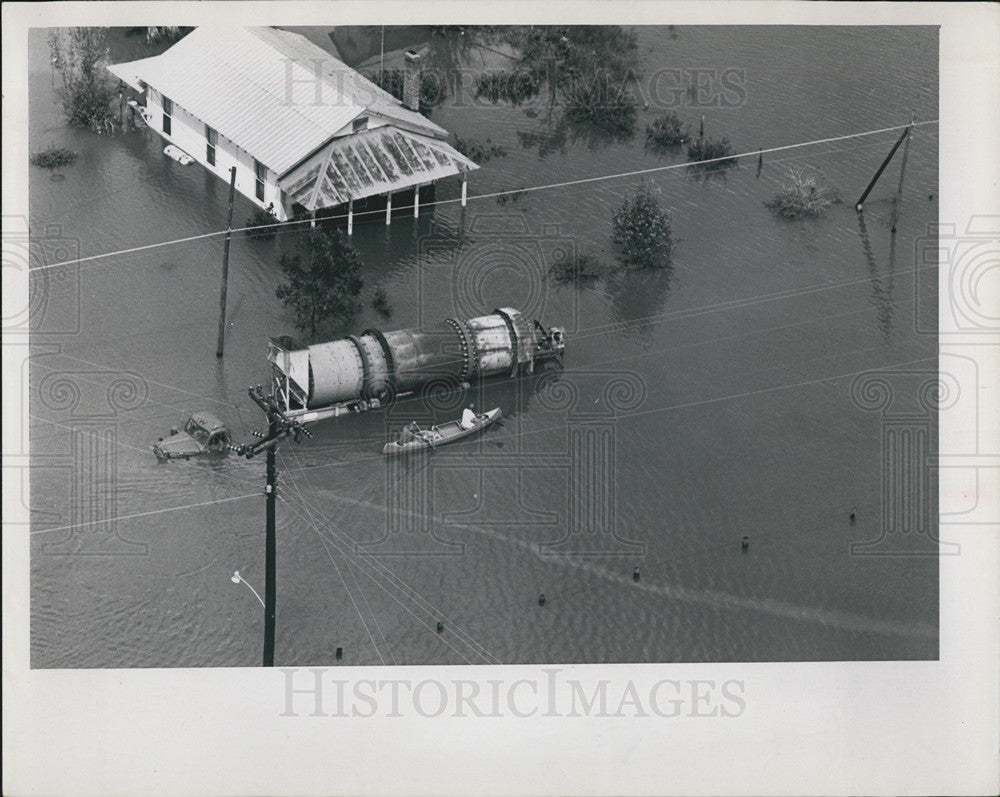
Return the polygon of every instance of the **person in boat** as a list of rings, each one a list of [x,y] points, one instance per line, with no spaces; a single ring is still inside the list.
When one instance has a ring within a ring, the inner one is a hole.
[[[399,442],[404,444],[413,441],[417,436],[420,431],[418,424],[414,421],[412,421],[405,427],[404,427],[400,434],[400,440]]]
[[[477,416],[471,406],[463,410],[462,418],[460,423],[463,429],[467,430],[473,428],[477,420]]]

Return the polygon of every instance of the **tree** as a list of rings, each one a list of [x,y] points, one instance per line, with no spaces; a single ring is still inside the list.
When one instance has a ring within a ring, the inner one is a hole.
[[[59,92],[67,119],[71,125],[91,128],[100,133],[114,131],[115,117],[111,102],[116,96],[115,82],[107,69],[110,59],[102,28],[71,28],[65,32],[57,30],[51,32],[48,38],[54,67],[60,74],[62,82]]]
[[[363,287],[362,261],[357,251],[340,231],[326,233],[318,229],[310,229],[296,250],[282,254],[280,265],[287,281],[277,287],[276,296],[295,313],[294,323],[297,329],[315,339],[318,329],[334,319],[337,327],[348,327],[362,307],[358,297]]]
[[[662,268],[669,265],[671,257],[672,237],[670,220],[666,212],[662,210],[649,189],[642,184],[632,198],[626,198],[613,217],[612,241],[620,247],[619,259],[623,265],[641,268]]]

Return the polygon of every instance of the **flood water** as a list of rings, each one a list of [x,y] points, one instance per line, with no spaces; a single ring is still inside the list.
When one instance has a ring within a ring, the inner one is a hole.
[[[354,238],[366,265],[365,309],[355,328],[397,329],[510,305],[568,332],[562,367],[447,400],[314,424],[312,439],[279,447],[277,664],[334,664],[400,664],[741,661],[937,658],[938,564],[935,556],[887,555],[890,547],[850,548],[883,537],[885,500],[885,416],[851,398],[854,379],[865,371],[937,372],[935,271],[918,271],[917,244],[937,218],[938,128],[917,126],[909,147],[896,233],[890,221],[901,165],[898,154],[867,201],[861,222],[852,205],[896,140],[900,131],[767,154],[703,180],[681,168],[525,193],[503,203],[474,197],[682,163],[684,152],[658,154],[645,148],[645,125],[665,109],[640,107],[635,137],[615,141],[583,128],[543,145],[548,110],[541,101],[519,106],[450,100],[430,115],[447,130],[506,149],[470,177],[468,208],[458,207],[458,182],[444,182],[420,217],[356,224]],[[264,460],[230,457],[158,464],[149,446],[193,410],[208,410],[229,423],[238,442],[266,425],[246,388],[268,380],[267,337],[294,330],[275,293],[279,253],[296,242],[288,229],[271,242],[232,238],[225,358],[215,356],[223,239],[202,239],[36,272],[31,383],[31,648],[33,668],[253,666],[260,663],[264,618],[254,594],[230,578],[235,569],[264,593]],[[742,70],[735,107],[694,107],[689,95],[673,107],[684,121],[747,152],[937,118],[937,32],[931,28],[637,28],[640,70]],[[31,33],[30,147],[69,146],[80,158],[57,175],[31,168],[30,231],[51,262],[125,250],[225,229],[227,185],[197,165],[184,167],[162,155],[162,140],[149,130],[108,138],[66,127],[57,101],[44,31]],[[565,286],[547,275],[549,264],[578,252],[612,263],[611,216],[642,180],[671,215],[675,243],[671,270]],[[505,425],[434,455],[387,464],[379,451],[405,411],[445,420],[467,402],[504,409]],[[845,199],[817,220],[780,221],[764,205],[795,165],[817,170]],[[904,541],[904,553],[928,553],[937,500],[929,495],[929,519]],[[115,32],[110,41],[119,60],[143,56],[142,43]],[[385,289],[394,312],[387,321],[370,308],[374,288]],[[490,68],[495,54],[473,50],[464,57],[469,68]],[[236,222],[251,215],[250,203],[237,195]]]

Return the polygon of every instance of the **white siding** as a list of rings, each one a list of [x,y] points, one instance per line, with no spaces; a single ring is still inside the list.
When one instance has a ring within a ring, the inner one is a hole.
[[[150,86],[146,93],[146,105],[152,128],[168,142],[174,144],[228,184],[230,177],[230,167],[237,166],[236,189],[259,207],[265,208],[272,203],[274,211],[280,220],[287,220],[291,210],[283,205],[283,193],[277,185],[277,174],[266,168],[263,201],[258,200],[256,194],[256,178],[254,158],[220,133],[217,141],[215,166],[209,165],[207,159],[207,142],[205,124],[174,102],[170,136],[163,132],[163,106],[161,94]]]

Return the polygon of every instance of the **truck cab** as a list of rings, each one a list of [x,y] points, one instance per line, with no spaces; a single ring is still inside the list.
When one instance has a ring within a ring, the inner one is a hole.
[[[228,428],[221,420],[207,413],[202,412],[192,414],[185,423],[183,430],[172,429],[167,439],[160,438],[153,447],[154,452],[159,459],[163,460],[180,458],[187,459],[193,456],[216,453],[226,453],[231,447],[231,437]]]

